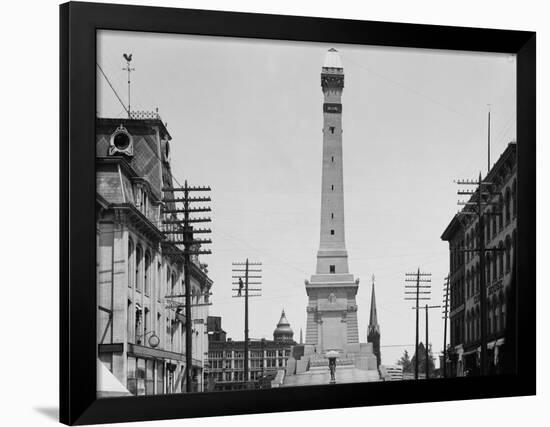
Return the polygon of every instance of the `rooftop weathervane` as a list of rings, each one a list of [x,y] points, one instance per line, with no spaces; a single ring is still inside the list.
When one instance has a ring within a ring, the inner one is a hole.
[[[128,107],[127,109],[128,113],[128,117],[131,118],[131,103],[130,98],[131,90],[130,92],[131,80],[131,72],[135,70],[135,68],[130,68],[130,63],[132,59],[132,53],[127,54],[123,52],[123,56],[126,61],[126,67],[121,70],[127,71],[128,75]]]

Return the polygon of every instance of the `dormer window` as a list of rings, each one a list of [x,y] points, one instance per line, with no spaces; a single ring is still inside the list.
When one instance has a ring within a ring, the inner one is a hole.
[[[330,126],[329,129],[332,135],[333,133],[334,135],[335,128],[334,126]]]
[[[113,144],[119,151],[123,151],[127,149],[130,144],[130,136],[125,132],[118,132],[120,133],[116,133],[113,139]]]
[[[148,201],[147,193],[143,188],[142,190],[142,197],[141,210],[144,215],[147,215]]]
[[[148,197],[146,189],[144,187],[138,186],[136,192],[136,197],[135,204],[139,211],[145,215],[147,215],[148,205]]]
[[[109,155],[113,155],[122,154],[129,156],[133,156],[133,139],[131,135],[122,124],[112,133],[110,140],[109,151]]]

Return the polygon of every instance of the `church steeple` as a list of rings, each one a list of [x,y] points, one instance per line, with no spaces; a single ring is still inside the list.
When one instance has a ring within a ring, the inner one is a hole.
[[[372,343],[373,345],[373,352],[377,358],[377,365],[379,366],[381,362],[380,345],[380,328],[378,323],[375,293],[375,278],[373,274],[372,279],[372,288],[371,299],[370,314],[368,330],[367,338],[367,342]]]
[[[376,304],[375,291],[374,276],[373,274],[372,282],[371,303],[370,309],[369,326],[369,331],[371,327],[372,328],[376,328],[379,329],[379,327],[377,317],[377,311]]]

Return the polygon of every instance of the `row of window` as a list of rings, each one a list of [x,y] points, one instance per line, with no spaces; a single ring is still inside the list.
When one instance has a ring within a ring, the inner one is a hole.
[[[152,260],[153,258],[149,249],[144,250],[141,244],[135,245],[131,238],[128,242],[128,287],[134,288],[139,292],[144,291],[145,295],[150,296],[155,281],[152,269]],[[178,281],[178,273],[167,266],[166,281],[166,288],[170,295],[175,295],[183,293],[183,280]],[[159,302],[165,297],[162,293],[162,285],[160,282],[156,288],[156,295]],[[198,303],[200,298],[200,292],[193,288],[193,295],[194,303]],[[157,269],[158,277],[160,280],[162,264],[158,263]]]
[[[159,360],[139,358],[129,356],[127,360],[127,389],[134,395],[143,395],[164,394],[164,371],[165,373],[164,362]]]
[[[265,357],[263,351],[249,351],[249,355],[250,359],[254,359],[273,358],[284,356],[290,356],[290,350],[265,350]],[[230,359],[234,358],[239,359],[244,359],[244,351],[232,351],[209,351],[209,359]]]
[[[515,245],[515,230],[511,239],[508,234],[504,241],[500,241],[498,245],[498,251],[486,254],[485,263],[485,281],[486,285],[498,280],[511,271],[511,262]],[[468,299],[479,292],[479,282],[480,278],[479,271],[480,267],[478,261],[476,265],[466,271],[466,296]]]
[[[149,359],[138,357],[128,356],[127,362],[127,389],[134,395],[142,395],[167,394],[176,393],[180,391],[183,384],[182,380],[184,371],[184,366],[177,366],[170,364],[165,364],[165,361],[161,359]],[[192,374],[193,387],[196,392],[199,388],[199,371],[194,368]]]
[[[496,202],[496,206],[493,206],[486,211],[483,234],[486,244],[496,237],[504,228],[504,226],[510,224],[512,218],[516,217],[517,192],[516,187],[516,181],[514,180],[513,184],[504,191],[504,195],[499,194]],[[479,224],[477,221],[466,233],[465,239],[460,242],[458,247],[472,250],[479,247]],[[475,256],[475,252],[463,252],[456,250],[451,251],[451,271],[454,272],[465,263],[471,261]]]
[[[244,381],[244,372],[219,372],[210,374],[213,379],[217,382],[230,382],[234,381],[237,382]],[[262,371],[252,371],[248,373],[251,380],[256,380],[260,379],[262,375]]]
[[[150,296],[152,284],[152,258],[151,253],[148,249],[144,251],[142,246],[139,243],[136,247],[130,238],[128,244],[128,286],[135,289],[139,292],[145,291],[145,295]],[[160,292],[158,296],[160,300]]]
[[[511,265],[514,252],[516,237],[516,233],[514,229],[511,238],[508,234],[506,238],[497,245],[498,251],[488,252],[485,258],[485,283],[488,285],[500,279],[511,271]],[[479,261],[475,265],[467,269],[465,277],[461,277],[451,285],[451,310],[464,303],[464,297],[468,299],[479,293],[480,279],[479,269],[480,271]]]
[[[284,367],[286,358],[282,357],[281,358],[259,359],[251,359],[249,362],[249,368],[261,368],[265,367],[269,368],[280,367]],[[215,370],[222,369],[244,369],[244,360],[234,360],[232,365],[231,360],[209,360],[211,369]]]
[[[479,304],[466,311],[466,315],[458,316],[451,320],[451,342],[453,346],[463,342],[469,343],[480,339],[481,335],[480,314],[480,309]],[[487,299],[487,335],[502,333],[506,328],[506,304],[504,294],[501,290],[497,295],[496,293]]]
[[[506,306],[504,303],[502,295],[498,301],[495,295],[493,298],[494,303],[489,302],[487,312],[487,334],[490,335],[504,331],[506,326]],[[466,343],[480,339],[481,333],[479,306],[474,309],[472,309],[466,314],[465,335]]]
[[[164,320],[165,329],[166,333],[164,335],[163,320],[160,312],[157,313],[154,325],[151,310],[147,307],[143,307],[138,303],[134,303],[129,299],[127,305],[128,318],[127,327],[127,336],[128,342],[150,347],[151,343],[150,340],[153,335],[158,337],[159,343],[153,343],[166,350],[183,353],[185,348],[185,329],[173,314],[167,316]]]

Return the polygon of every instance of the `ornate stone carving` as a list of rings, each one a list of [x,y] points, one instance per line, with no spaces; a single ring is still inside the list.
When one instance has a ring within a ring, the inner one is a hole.
[[[342,73],[341,75],[327,74],[323,73],[321,76],[321,84],[323,91],[332,90],[342,90],[344,87],[344,76]]]

